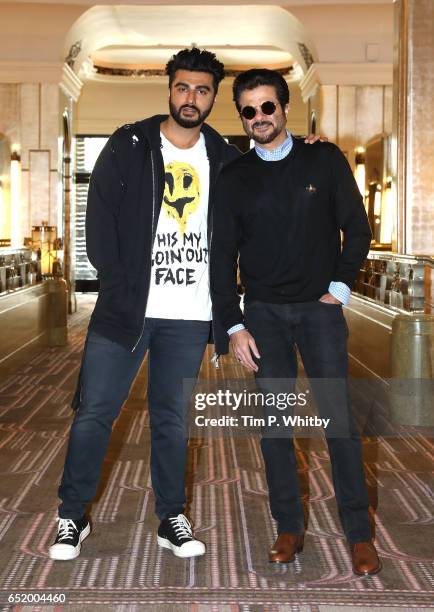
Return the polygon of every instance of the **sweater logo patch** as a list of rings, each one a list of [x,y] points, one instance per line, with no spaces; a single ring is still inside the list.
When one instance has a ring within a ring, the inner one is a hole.
[[[315,186],[311,184],[309,184],[309,185],[305,187],[305,190],[310,193],[316,193],[317,190]]]
[[[200,202],[200,180],[197,172],[194,167],[187,163],[174,161],[165,166],[165,186],[162,205],[168,215],[175,219],[178,223],[181,235],[185,234],[187,220],[188,216],[197,210]]]

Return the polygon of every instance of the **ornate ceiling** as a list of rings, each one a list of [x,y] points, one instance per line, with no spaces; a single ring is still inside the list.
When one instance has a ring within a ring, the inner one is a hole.
[[[157,77],[163,74],[165,65],[169,58],[181,48],[194,45],[214,51],[226,67],[228,74],[256,66],[267,66],[281,71],[290,80],[299,80],[313,61],[315,49],[299,21],[284,9],[274,6],[155,6],[97,6],[86,11],[76,22],[68,34],[65,46],[65,58],[68,64],[81,79],[116,80],[132,77]]]

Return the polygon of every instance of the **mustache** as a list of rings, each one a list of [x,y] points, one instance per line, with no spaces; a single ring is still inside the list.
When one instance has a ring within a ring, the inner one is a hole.
[[[253,130],[254,129],[258,127],[272,126],[273,124],[270,122],[264,121],[260,121],[262,122],[255,122],[252,126]]]
[[[199,109],[196,106],[192,105],[186,104],[182,106],[181,106],[179,110],[180,113],[182,110],[183,109],[192,109],[199,113],[200,113]]]

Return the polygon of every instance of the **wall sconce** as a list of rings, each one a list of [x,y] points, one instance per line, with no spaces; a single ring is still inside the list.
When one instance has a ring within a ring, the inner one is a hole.
[[[12,248],[18,248],[22,247],[21,230],[21,159],[19,154],[16,150],[11,153],[10,178],[10,192],[11,212],[10,210],[11,244]]]
[[[32,248],[37,250],[41,265],[41,271],[42,275],[52,275],[52,265],[53,261],[56,257],[55,251],[58,243],[57,238],[57,226],[49,226],[47,222],[43,221],[41,226],[32,226]]]
[[[0,239],[3,237],[4,233],[4,223],[5,205],[3,193],[3,183],[1,179],[0,180]]]
[[[0,180],[0,248],[5,247],[11,247],[10,230],[10,217],[9,180],[3,176]]]
[[[354,174],[357,185],[361,194],[365,200],[365,195],[366,187],[365,183],[366,179],[365,166],[365,149],[362,147],[357,147],[355,150],[355,169]]]
[[[379,219],[381,215],[381,200],[382,192],[381,194],[382,189],[380,184],[377,184],[376,189],[374,201],[374,215],[376,218],[375,222],[380,223]]]
[[[384,185],[385,188],[383,192],[382,206],[381,217],[382,221],[381,228],[381,243],[391,243],[393,230],[394,218],[394,195],[393,191],[392,178],[388,176]]]

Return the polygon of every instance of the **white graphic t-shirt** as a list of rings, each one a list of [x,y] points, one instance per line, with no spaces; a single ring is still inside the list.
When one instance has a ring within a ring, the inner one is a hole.
[[[151,280],[146,312],[146,317],[211,321],[211,302],[209,290],[207,224],[209,180],[209,165],[203,133],[194,146],[188,149],[178,149],[161,134],[162,152],[165,169],[165,187],[152,254]]]

